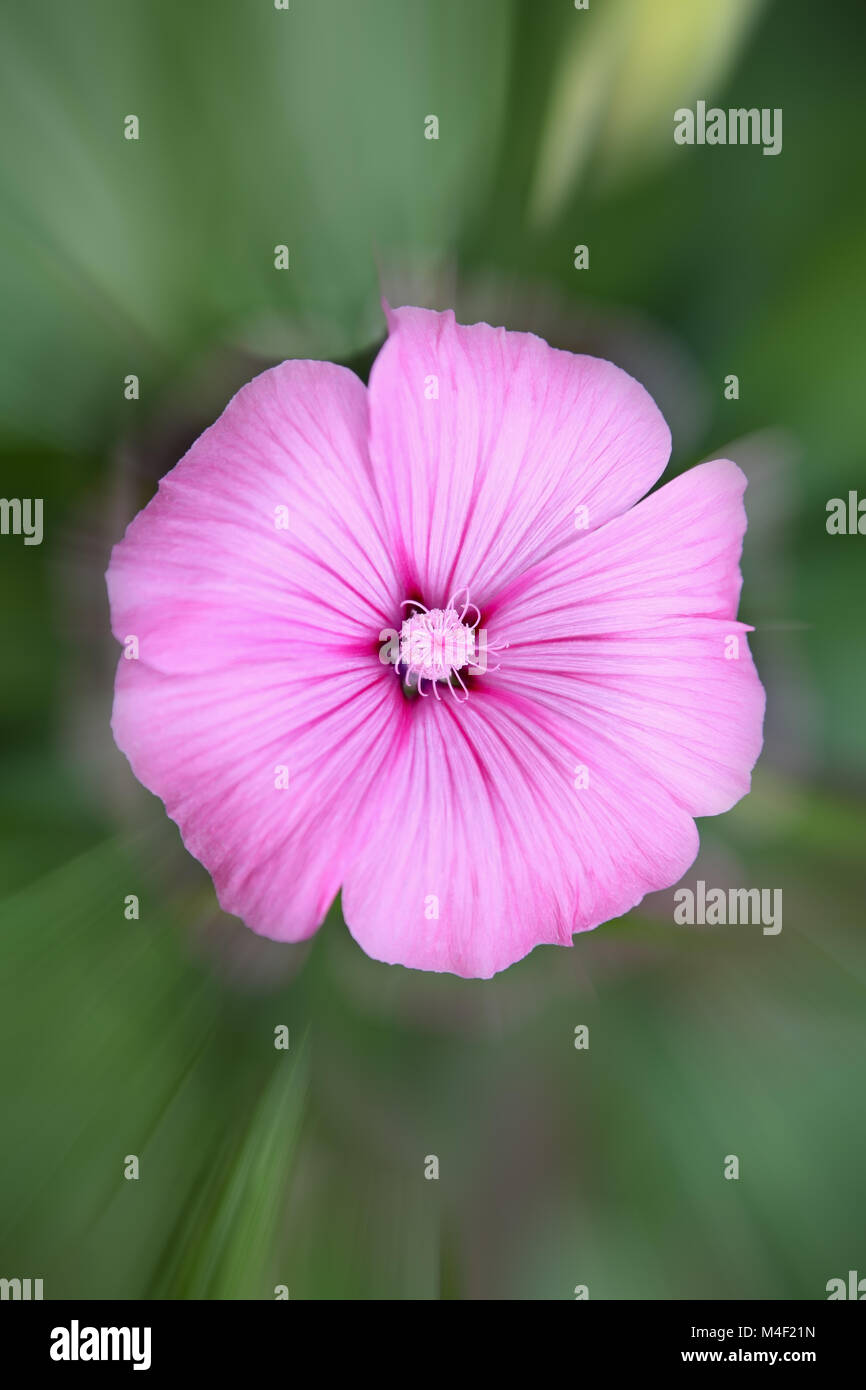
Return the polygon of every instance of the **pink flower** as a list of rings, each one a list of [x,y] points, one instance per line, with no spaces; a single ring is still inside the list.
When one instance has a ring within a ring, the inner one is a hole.
[[[119,659],[113,732],[139,780],[162,798],[187,847],[211,872],[222,907],[265,936],[295,942],[314,934],[340,888],[347,927],[370,957],[422,969],[488,978],[542,943],[571,944],[572,936],[617,916],[680,878],[698,853],[695,817],[723,813],[745,794],[760,747],[764,697],[737,613],[745,478],[729,460],[701,464],[645,498],[670,457],[670,431],[646,390],[609,362],[552,349],[536,336],[456,323],[453,314],[406,308],[388,313],[390,332],[366,387],[347,369],[316,361],[287,361],[246,385],[167,477],[113,552],[108,578],[114,634],[138,639],[138,659]]]

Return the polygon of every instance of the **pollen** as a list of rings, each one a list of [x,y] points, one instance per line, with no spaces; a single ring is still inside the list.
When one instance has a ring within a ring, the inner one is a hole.
[[[406,695],[433,695],[439,700],[441,685],[447,686],[456,699],[468,698],[469,690],[461,672],[476,676],[489,670],[487,659],[488,650],[495,651],[508,646],[507,641],[488,644],[486,631],[481,628],[481,611],[468,599],[468,591],[463,590],[454,595],[443,608],[428,609],[416,599],[405,600],[403,606],[411,606],[418,610],[402,621],[398,669]],[[467,600],[460,605],[463,593]],[[424,690],[425,680],[429,688]]]
[[[400,649],[401,663],[408,672],[414,673],[415,680],[450,681],[452,674],[471,663],[475,654],[475,634],[473,628],[461,621],[460,615],[456,609],[450,607],[443,609],[434,609],[416,613],[402,622]]]

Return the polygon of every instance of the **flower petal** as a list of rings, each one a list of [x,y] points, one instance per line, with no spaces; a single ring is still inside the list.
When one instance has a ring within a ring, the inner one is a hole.
[[[675,883],[695,857],[699,841],[693,819],[655,785],[632,778],[630,766],[615,752],[590,790],[575,788],[575,752],[569,732],[551,713],[524,698],[478,690],[459,706],[448,696],[418,702],[403,723],[386,784],[378,795],[369,840],[345,878],[342,902],[346,924],[364,950],[375,959],[416,968],[487,979],[542,943],[571,944],[571,934],[623,914],[648,892]]]
[[[366,460],[366,399],[364,387],[350,372],[327,364],[290,362],[263,374],[242,390],[169,475],[113,553],[108,579],[115,635],[138,638],[138,659],[120,659],[113,719],[114,735],[140,781],[162,798],[188,849],[211,871],[222,906],[259,932],[291,941],[308,935],[321,923],[362,834],[359,812],[389,748],[389,730],[403,704],[393,672],[377,660],[378,632],[392,621],[399,598]],[[280,507],[287,508],[288,530],[277,526]]]
[[[467,585],[472,599],[483,604],[488,593],[574,536],[576,520],[590,530],[621,513],[648,491],[665,467],[670,451],[670,431],[646,390],[610,362],[553,349],[536,336],[482,325],[457,326],[453,314],[405,308],[388,313],[391,332],[373,367],[370,380],[371,456],[377,484],[407,591],[420,589],[428,606],[443,605],[454,590]]]
[[[693,815],[712,815],[728,809],[749,790],[750,774],[761,748],[765,695],[748,651],[746,626],[735,619],[740,586],[739,560],[746,521],[741,498],[747,481],[733,462],[720,460],[698,466],[664,486],[632,510],[542,562],[497,597],[490,634],[509,642],[498,672],[485,677],[495,688],[522,695],[574,722],[574,738],[597,738],[632,764],[634,776],[652,779]]]
[[[339,889],[345,869],[366,837],[360,812],[387,772],[387,760],[402,700],[392,672],[355,657],[343,670],[322,674],[276,662],[192,674],[166,674],[120,658],[111,728],[140,782],[163,799],[168,815],[178,824],[185,846],[211,873],[221,906],[260,934],[290,942],[309,937],[321,923]]]
[[[128,527],[124,540],[115,547],[107,576],[114,634],[121,640],[136,634],[142,661],[160,670],[194,672],[259,659],[337,658],[347,648],[369,650],[382,626],[392,626],[401,600],[390,555],[383,539],[381,511],[373,490],[367,451],[367,401],[365,387],[353,373],[328,363],[289,361],[260,375],[238,392],[214,425],[207,429],[173,470],[161,480],[156,496]]]

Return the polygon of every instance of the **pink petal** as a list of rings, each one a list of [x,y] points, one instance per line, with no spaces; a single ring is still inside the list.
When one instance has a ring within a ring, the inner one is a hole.
[[[203,433],[180,462],[160,483],[158,493],[129,526],[123,542],[114,549],[108,576],[113,631],[121,641],[130,632],[139,636],[142,661],[163,670],[195,671],[261,656],[297,658],[308,648],[323,658],[326,649],[342,652],[347,643],[370,647],[370,633],[392,624],[401,597],[382,530],[381,510],[373,491],[367,452],[367,398],[364,386],[352,372],[328,363],[289,361],[260,375],[237,393],[216,423]],[[277,527],[279,506],[288,508],[288,530]]]
[[[178,824],[186,847],[211,873],[221,906],[263,935],[292,942],[309,936],[319,926],[338,891],[348,862],[357,854],[365,836],[362,811],[380,782],[389,776],[388,754],[404,703],[392,671],[359,658],[348,658],[343,669],[322,674],[302,663],[260,662],[199,673],[167,675],[136,661],[119,661],[112,726],[118,746],[125,752],[138,779],[164,801],[168,815]],[[288,769],[288,788],[278,786],[278,768]]]
[[[665,467],[670,451],[670,432],[652,399],[640,385],[612,363],[552,349],[536,336],[481,325],[457,326],[453,314],[404,307],[389,314],[391,334],[373,366],[370,383],[371,459],[406,590],[420,589],[428,606],[442,606],[457,587],[468,586],[471,599],[484,604],[490,591],[575,536],[576,506],[588,509],[580,519],[591,530],[624,511],[647,492]]]
[[[698,841],[693,818],[650,782],[634,779],[630,765],[614,751],[591,791],[574,789],[574,771],[578,755],[567,726],[526,699],[478,689],[460,706],[445,692],[440,703],[429,697],[410,709],[394,746],[388,778],[378,794],[370,838],[344,882],[342,905],[348,927],[364,950],[374,958],[415,968],[488,979],[542,943],[571,944],[571,934],[623,914],[649,891],[675,883],[695,857]],[[579,750],[595,762],[598,748]]]
[[[265,934],[289,940],[309,935],[324,917],[361,833],[358,811],[389,748],[388,730],[403,706],[393,671],[377,660],[378,632],[393,623],[400,594],[385,544],[366,454],[366,392],[354,374],[328,364],[288,361],[247,385],[165,480],[113,553],[108,578],[114,634],[139,638],[139,660],[120,660],[113,721],[116,739],[142,783],[163,799],[189,850],[209,868],[223,906]],[[288,507],[289,530],[277,529],[276,508]],[[276,786],[286,767],[289,789]]]
[[[749,790],[750,773],[760,751],[765,697],[747,647],[746,626],[735,619],[740,585],[739,559],[746,520],[741,498],[747,481],[733,462],[717,461],[699,466],[664,486],[627,513],[556,553],[514,583],[496,601],[489,631],[509,642],[500,671],[486,678],[492,687],[525,696],[571,722],[575,742],[592,742],[602,766],[609,755],[631,765],[634,778],[644,778],[675,798],[692,815],[712,815],[728,809]],[[730,659],[731,639],[736,639],[738,656]]]

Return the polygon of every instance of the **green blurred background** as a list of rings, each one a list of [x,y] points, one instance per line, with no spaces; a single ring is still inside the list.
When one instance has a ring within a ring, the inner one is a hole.
[[[27,6],[2,0],[0,221],[0,409],[4,496],[45,498],[45,543],[0,537],[2,687],[0,1081],[3,1099],[0,1276],[43,1277],[46,1298],[269,1298],[283,1284],[292,1298],[569,1299],[581,1283],[593,1298],[824,1298],[828,1279],[866,1268],[864,1050],[864,538],[826,534],[826,500],[866,485],[866,207],[862,0],[593,0],[585,13],[566,0],[297,0],[282,12],[269,0],[44,0]],[[291,948],[261,940],[218,910],[210,881],[112,743],[109,726],[114,664],[103,578],[110,546],[185,448],[251,374],[287,356],[330,357],[366,373],[384,333],[379,293],[392,300],[447,308],[615,359],[650,387],[674,430],[674,472],[709,456],[733,456],[750,476],[742,609],[769,698],[766,744],[750,796],[725,818],[701,822],[702,856],[685,880],[784,889],[784,929],[675,927],[672,890],[562,950],[545,946],[489,983],[418,974],[365,959],[334,910],[311,944]],[[697,101],[784,109],[784,149],[675,147],[673,111]],[[124,920],[125,895],[140,895],[141,920]],[[590,269],[574,270],[574,245],[590,246]],[[278,243],[290,246],[291,270],[273,269]],[[140,400],[123,399],[127,374],[140,376]],[[139,116],[140,140],[122,138],[127,114]],[[726,374],[739,375],[740,400],[724,399]],[[727,1154],[740,1157],[739,1181],[722,1177]],[[439,141],[423,138],[428,113],[440,118]],[[274,1050],[277,1025],[290,1028],[289,1051]],[[589,1025],[590,1049],[574,1049],[577,1025]],[[425,1156],[436,1154],[441,1177],[425,1181]],[[123,1179],[130,1154],[140,1157],[140,1180]]]

